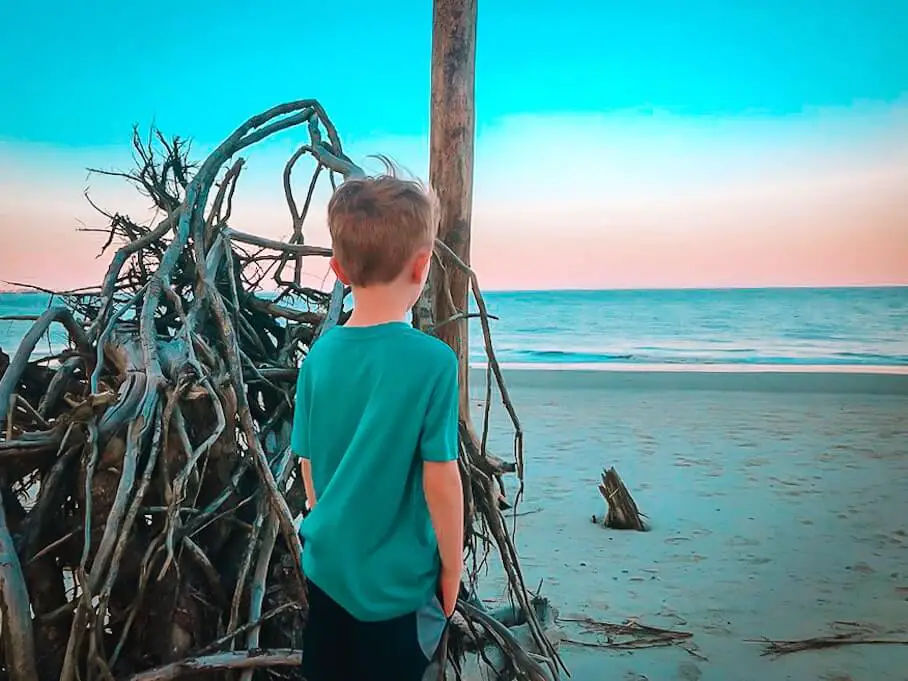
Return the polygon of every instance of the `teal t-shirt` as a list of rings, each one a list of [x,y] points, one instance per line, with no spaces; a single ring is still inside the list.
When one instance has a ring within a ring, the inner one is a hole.
[[[315,343],[301,366],[298,382],[292,441],[293,452],[310,461],[317,504],[300,526],[304,542],[302,562],[305,574],[343,608],[361,621],[378,621],[397,617],[423,608],[437,592],[440,569],[438,547],[423,490],[422,462],[456,461],[458,448],[458,368],[456,356],[446,344],[399,321],[368,327],[335,327]]]

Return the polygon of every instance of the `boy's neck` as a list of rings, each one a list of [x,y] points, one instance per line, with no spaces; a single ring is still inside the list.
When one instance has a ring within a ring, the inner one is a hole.
[[[354,287],[352,292],[354,300],[354,309],[345,326],[356,327],[374,326],[387,323],[404,321],[411,308],[409,301],[403,293],[389,286],[371,286],[367,288]]]

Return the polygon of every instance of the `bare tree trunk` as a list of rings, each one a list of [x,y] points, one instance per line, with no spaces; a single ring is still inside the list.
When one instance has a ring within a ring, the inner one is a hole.
[[[474,143],[474,98],[477,1],[473,0],[435,0],[433,10],[431,77],[430,181],[438,195],[440,206],[440,224],[438,236],[466,265],[470,265],[470,244]],[[451,298],[443,294],[442,280],[446,273],[435,266],[430,287],[433,318],[437,325],[468,309],[469,273],[455,267],[449,267],[446,276]],[[460,365],[461,417],[469,421],[468,376],[469,353],[467,320],[464,316],[439,328],[437,335],[454,349],[458,356]]]

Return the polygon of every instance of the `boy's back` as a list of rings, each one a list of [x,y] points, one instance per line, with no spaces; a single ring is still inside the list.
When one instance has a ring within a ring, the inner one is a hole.
[[[421,608],[437,593],[440,564],[436,539],[423,490],[422,461],[455,461],[457,452],[457,360],[449,346],[398,321],[374,326],[334,328],[316,343],[302,366],[297,393],[297,418],[306,424],[294,429],[293,451],[309,460],[318,502],[302,526],[304,542],[303,568],[307,576],[354,617],[367,622],[390,619]]]
[[[374,681],[419,681],[438,649],[461,586],[464,520],[463,493],[458,464],[458,361],[450,347],[404,324],[428,279],[439,215],[433,194],[418,184],[390,175],[349,179],[336,189],[327,207],[333,252],[331,265],[340,282],[350,286],[355,306],[344,326],[330,330],[312,348],[303,363],[298,381],[292,445],[299,458],[310,511],[303,523],[303,568],[308,580],[309,609],[303,644],[302,675],[309,681],[350,681],[368,678]]]

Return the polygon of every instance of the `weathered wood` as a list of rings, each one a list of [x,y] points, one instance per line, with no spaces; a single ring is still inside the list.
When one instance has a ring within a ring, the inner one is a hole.
[[[459,366],[459,396],[461,447],[464,454],[461,471],[464,483],[466,522],[471,524],[474,505],[480,505],[507,572],[510,590],[526,617],[530,637],[542,653],[542,659],[552,678],[557,677],[560,660],[557,652],[545,635],[542,624],[531,604],[516,552],[500,513],[504,506],[501,475],[487,472],[494,459],[487,454],[488,410],[481,437],[473,426],[469,386],[469,295],[472,290],[476,294],[482,317],[482,330],[491,369],[497,372],[497,363],[491,351],[487,316],[470,263],[475,115],[474,107],[477,0],[434,0],[433,7],[431,78],[430,183],[439,200],[439,229],[434,261],[427,288],[414,310],[414,320],[419,329],[429,330],[455,350]],[[544,678],[541,665],[530,656],[501,646],[504,656],[528,678]],[[522,486],[522,433],[502,381],[498,386],[515,428],[515,467]],[[487,404],[491,396],[491,381],[487,391]],[[503,463],[501,471],[512,467]],[[471,540],[467,532],[468,553]]]
[[[3,618],[0,622],[0,634],[5,655],[5,667],[11,681],[38,681],[38,675],[29,595],[21,564],[6,522],[2,494],[0,492],[0,614]]]
[[[185,659],[165,666],[149,670],[133,676],[129,681],[172,681],[184,676],[195,676],[201,673],[224,672],[231,670],[245,670],[278,667],[299,666],[301,662],[301,651],[289,649],[273,650],[241,651],[211,654],[207,656]]]
[[[11,398],[26,368],[31,354],[52,323],[58,321],[64,325],[76,347],[83,351],[87,348],[88,342],[83,329],[77,324],[70,311],[62,306],[47,309],[35,323],[22,340],[14,357],[0,379],[0,427],[5,423],[11,403]]]
[[[344,154],[336,132],[317,101],[303,100],[274,108],[247,121],[199,167],[184,155],[185,146],[152,134],[153,144],[134,136],[138,170],[123,174],[166,213],[156,226],[139,224],[119,213],[110,213],[110,244],[121,245],[99,288],[60,294],[66,305],[37,318],[0,379],[0,393],[10,398],[0,411],[10,427],[0,432],[0,491],[9,509],[21,491],[40,481],[38,500],[30,509],[21,508],[7,532],[0,518],[0,578],[4,591],[0,670],[33,681],[33,658],[27,640],[37,641],[39,681],[108,681],[137,674],[148,681],[234,669],[247,681],[254,666],[296,664],[307,607],[300,568],[300,539],[292,523],[305,495],[289,448],[296,369],[322,331],[344,321],[344,286],[329,292],[301,286],[298,270],[281,277],[281,268],[297,269],[302,256],[325,257],[329,249],[303,245],[302,224],[306,210],[292,210],[295,237],[289,245],[227,228],[242,158],[220,173],[228,158],[273,132],[305,124],[311,139],[305,148],[332,177],[363,174]],[[555,667],[558,656],[531,601],[500,506],[500,480],[505,473],[522,474],[521,430],[493,355],[488,319],[478,282],[468,265],[472,143],[472,90],[461,98],[470,130],[441,129],[452,141],[453,168],[435,158],[436,182],[447,212],[433,277],[444,302],[465,307],[467,284],[477,300],[485,347],[515,430],[515,462],[501,461],[485,452],[486,421],[480,438],[463,410],[460,468],[465,479],[468,585],[473,590],[486,546],[497,546],[507,574],[509,596],[525,616],[511,636],[497,626],[503,668],[519,667],[525,675],[543,666]],[[51,323],[64,323],[72,346],[53,361],[31,362],[31,351]],[[466,326],[453,321],[438,326],[460,355],[466,393]],[[467,30],[461,22],[437,46],[457,60],[456,37]],[[456,95],[458,80],[449,78],[440,87]],[[475,33],[475,1],[467,22]],[[463,652],[452,646],[451,659]]]
[[[438,237],[468,266],[470,261],[475,114],[474,109],[475,60],[477,0],[435,0],[433,8],[431,79],[430,182],[438,197],[440,217]],[[458,268],[433,267],[431,285],[434,323],[440,323],[467,309],[470,281],[469,274]],[[464,317],[438,328],[437,335],[456,351],[460,363],[461,414],[469,419],[468,373],[469,359],[468,319]],[[451,296],[443,293],[446,288]]]
[[[602,481],[599,486],[599,490],[607,505],[607,511],[603,521],[604,526],[614,529],[646,531],[647,527],[635,502],[614,467],[612,467],[602,473]]]
[[[451,248],[464,263],[470,263],[470,237],[472,202],[476,10],[476,0],[433,0],[430,114],[430,183],[438,198],[439,220],[438,240]],[[432,266],[426,289],[414,312],[419,328],[432,332],[455,351],[458,361],[460,414],[463,422],[470,424],[468,319],[464,316],[436,328],[436,324],[449,320],[468,310],[469,277],[461,270],[447,271],[437,259]],[[465,493],[464,505],[468,525],[470,521],[469,474],[462,467]],[[442,643],[441,660],[447,657],[449,641],[447,635]],[[437,673],[444,678],[444,666]]]

